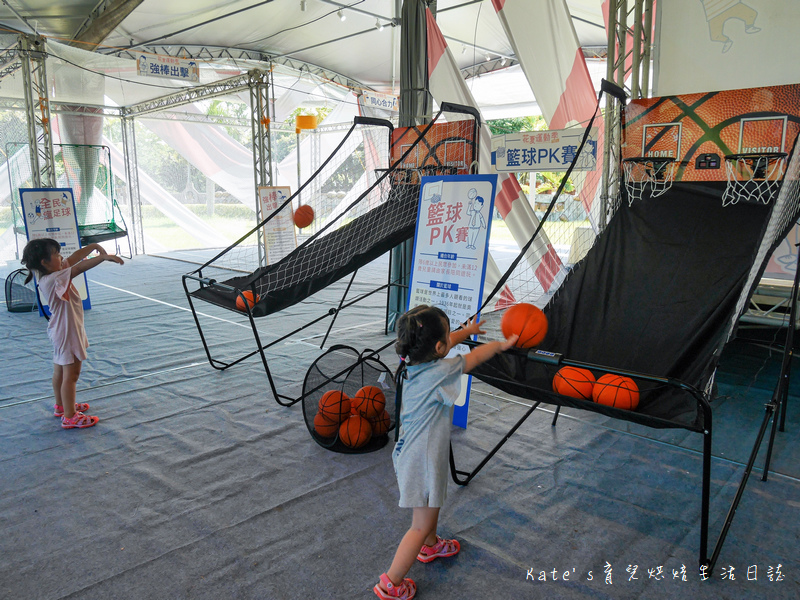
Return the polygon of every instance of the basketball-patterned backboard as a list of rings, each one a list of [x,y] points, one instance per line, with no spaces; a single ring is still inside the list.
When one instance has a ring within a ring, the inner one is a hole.
[[[626,108],[623,132],[623,159],[641,157],[674,157],[676,161],[675,181],[726,181],[724,156],[733,154],[754,153],[791,152],[800,128],[800,85],[787,85],[632,100]]]
[[[477,126],[474,120],[466,119],[452,122],[436,123],[430,129],[421,143],[404,158],[402,157],[424,130],[425,126],[404,127],[395,129],[392,135],[391,159],[393,163],[402,158],[401,168],[418,170],[421,175],[444,175],[467,174],[473,161],[477,159],[477,148],[476,144]]]
[[[788,126],[788,115],[776,117],[743,117],[739,123],[739,142],[737,154],[768,153],[786,152],[786,133]]]
[[[681,155],[681,123],[651,124],[644,125],[642,139],[641,156],[647,157],[671,158],[678,160]]]

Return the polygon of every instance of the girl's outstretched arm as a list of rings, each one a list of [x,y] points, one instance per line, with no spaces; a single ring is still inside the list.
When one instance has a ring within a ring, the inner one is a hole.
[[[71,271],[71,278],[74,278],[78,275],[87,271],[105,261],[110,261],[121,265],[124,264],[123,259],[115,255],[107,254],[107,253],[91,259],[82,260],[73,266],[70,267]],[[70,256],[70,265],[73,256],[78,252]]]
[[[477,366],[488,360],[497,354],[512,347],[518,338],[518,335],[514,335],[504,341],[496,341],[485,343],[475,348],[465,356],[465,364],[464,373],[468,373]]]
[[[468,320],[467,324],[457,331],[451,332],[449,340],[451,349],[454,346],[459,344],[473,335],[486,333],[481,328],[479,319],[472,319]]]
[[[75,265],[84,259],[93,252],[96,251],[102,256],[108,255],[106,251],[103,247],[96,243],[93,243],[79,249],[72,254],[67,259],[70,265]]]

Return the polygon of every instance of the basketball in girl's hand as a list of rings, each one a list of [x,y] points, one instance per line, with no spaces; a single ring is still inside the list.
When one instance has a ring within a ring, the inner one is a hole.
[[[260,298],[260,296],[255,296],[255,300],[252,290],[245,290],[241,295],[237,295],[236,300],[236,306],[238,310],[244,311],[246,310],[245,299],[248,305],[251,309]],[[245,300],[241,299],[244,295]]]
[[[325,392],[320,400],[318,405],[319,413],[338,424],[345,420],[350,416],[351,406],[350,398],[345,394],[338,390],[330,390]]]
[[[378,416],[385,409],[385,396],[381,390],[375,386],[368,385],[363,387],[357,391],[351,401],[351,412],[358,414],[368,419],[372,419]]]
[[[335,436],[339,428],[340,423],[336,420],[328,418],[325,414],[318,412],[315,416],[313,422],[316,433],[322,437],[327,438]]]
[[[501,319],[501,329],[504,336],[508,338],[514,335],[520,336],[514,346],[522,348],[531,348],[541,343],[547,333],[548,327],[547,319],[542,310],[532,304],[521,303],[508,308]]]
[[[639,393],[638,386],[631,378],[613,374],[605,374],[598,379],[594,385],[592,397],[595,402],[609,406],[619,408],[630,410],[634,410],[638,406],[639,400]]]
[[[558,394],[574,398],[592,400],[592,394],[595,383],[595,378],[591,371],[586,369],[569,366],[565,366],[560,369],[553,378],[552,386],[554,391]]]
[[[293,218],[295,225],[300,229],[307,227],[314,221],[314,210],[308,205],[301,205],[294,211]]]
[[[390,427],[390,416],[387,410],[384,409],[380,415],[374,418],[369,420],[372,427],[372,436],[378,436],[387,433]]]
[[[370,439],[372,435],[372,427],[368,420],[358,415],[351,415],[341,423],[339,430],[339,440],[346,446],[353,449],[358,448],[366,444]]]

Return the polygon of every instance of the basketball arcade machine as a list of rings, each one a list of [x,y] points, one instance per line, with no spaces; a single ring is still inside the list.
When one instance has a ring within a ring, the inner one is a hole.
[[[323,349],[338,314],[381,290],[403,285],[390,281],[351,299],[347,298],[358,269],[414,235],[421,175],[467,174],[478,156],[478,113],[470,107],[444,103],[429,125],[395,129],[390,122],[380,119],[357,117],[341,143],[300,188],[248,233],[197,269],[183,276],[183,286],[209,363],[216,369],[225,370],[257,354],[261,359],[273,397],[281,406],[291,406],[319,389],[306,390],[297,398],[278,391],[264,351],[308,328],[327,319],[330,323],[320,345]],[[253,262],[258,234],[266,223],[290,207],[299,195],[313,207],[317,223],[314,233],[289,254],[274,264],[264,266]],[[213,356],[194,304],[197,299],[246,316],[257,347],[238,358],[224,360]],[[347,275],[351,277],[338,304],[316,318],[264,344],[256,324],[257,318],[276,313],[303,300]],[[325,194],[308,194],[335,175],[345,156],[352,154],[355,148],[362,148],[367,168],[349,194],[335,208],[318,204]],[[244,273],[221,281],[209,274],[221,273],[218,269]],[[360,358],[366,361],[388,346]]]
[[[798,217],[797,152],[791,173],[787,172],[789,155],[786,150],[795,147],[800,129],[800,86],[792,85],[632,101],[626,115],[627,144],[623,144],[623,162],[626,190],[629,202],[639,201],[644,192],[655,198],[664,193],[676,182],[708,182],[714,185],[724,184],[721,200],[724,207],[743,202],[767,204],[779,202],[778,192],[784,184],[783,205],[772,209],[779,217],[771,220],[745,288],[748,298],[754,292],[769,256]],[[772,424],[762,478],[767,480],[774,441],[780,416],[780,431],[784,431],[788,396],[794,329],[797,318],[798,283],[800,279],[800,270],[796,267],[791,293],[790,316],[779,377],[771,400],[765,407],[765,413],[741,480],[711,555],[704,561],[709,517],[704,518],[701,547],[701,565],[705,564],[712,570],[719,556],[771,420]],[[746,307],[742,297],[724,343],[731,339]],[[704,468],[703,493],[703,513],[708,511],[709,472]],[[676,113],[680,116],[666,123],[646,123],[651,119]],[[646,116],[640,129],[635,125],[639,116]],[[710,446],[704,453],[704,460],[709,460]],[[704,436],[709,446],[711,441],[709,421],[709,434]],[[724,181],[719,173],[724,169]],[[640,135],[641,145],[635,143]]]
[[[451,452],[451,472],[456,483],[467,484],[541,402],[595,412],[655,428],[678,427],[703,435],[699,563],[711,575],[770,422],[772,426],[764,474],[766,479],[779,414],[784,427],[793,330],[790,326],[781,373],[735,497],[712,553],[708,554],[712,427],[711,400],[715,370],[722,347],[731,340],[769,258],[800,214],[800,154],[796,142],[800,128],[800,85],[762,88],[633,100],[625,109],[622,127],[621,162],[625,177],[619,197],[611,199],[618,208],[579,269],[574,269],[545,309],[551,328],[540,349],[511,351],[479,367],[473,375],[502,390],[532,400],[534,404],[473,472],[458,470]],[[638,382],[643,398],[635,411],[599,406],[590,400],[569,398],[553,393],[550,382],[562,364],[630,377]],[[604,323],[595,317],[598,302],[604,302]],[[793,321],[798,291],[798,274],[793,287]],[[617,368],[600,365],[612,356]],[[686,262],[667,265],[677,255]],[[610,286],[626,285],[619,294]],[[691,273],[681,273],[685,265],[691,265]],[[662,311],[657,320],[652,318],[654,310]]]

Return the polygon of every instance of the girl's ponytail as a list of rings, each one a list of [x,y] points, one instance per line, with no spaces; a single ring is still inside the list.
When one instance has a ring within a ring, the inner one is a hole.
[[[397,322],[397,341],[395,345],[396,352],[404,361],[398,369],[396,376],[400,374],[404,364],[419,364],[437,358],[436,351],[436,344],[441,341],[446,341],[448,319],[445,313],[437,307],[424,305],[413,308],[401,316]]]

